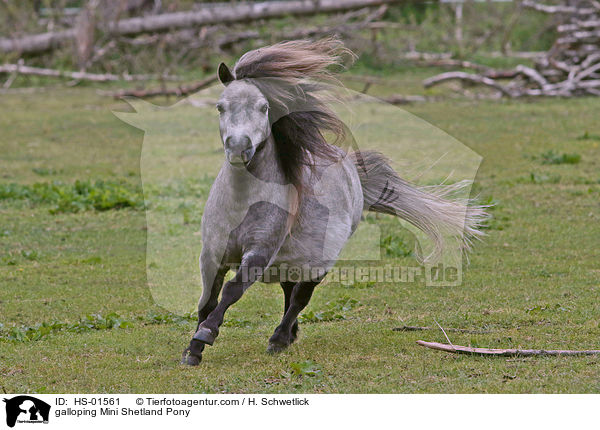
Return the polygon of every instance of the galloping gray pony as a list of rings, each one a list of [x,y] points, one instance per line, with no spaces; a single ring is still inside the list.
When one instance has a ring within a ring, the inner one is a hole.
[[[422,188],[410,184],[397,175],[383,155],[372,151],[347,151],[327,141],[325,135],[335,136],[338,143],[348,137],[345,125],[327,105],[318,82],[331,81],[330,68],[341,64],[343,54],[353,55],[335,38],[318,41],[290,41],[251,51],[242,56],[231,72],[224,64],[219,65],[218,75],[225,88],[217,104],[220,115],[220,130],[226,159],[211,189],[202,218],[203,247],[200,260],[204,288],[199,303],[197,329],[181,361],[192,366],[200,363],[205,345],[213,345],[226,312],[255,281],[280,282],[285,296],[284,316],[269,340],[268,352],[277,352],[287,347],[297,338],[299,313],[306,307],[315,288],[335,263],[342,249],[359,224],[363,210],[392,214],[410,222],[428,235],[435,244],[434,259],[444,247],[444,237],[450,235],[459,239],[467,250],[473,238],[480,236],[479,226],[486,216],[483,207],[449,197],[464,184]],[[235,276],[223,286],[224,277],[232,265],[238,266]],[[310,269],[292,273],[290,268]]]

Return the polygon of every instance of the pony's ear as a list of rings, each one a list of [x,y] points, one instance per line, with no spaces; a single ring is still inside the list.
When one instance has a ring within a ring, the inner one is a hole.
[[[221,82],[223,85],[227,85],[229,83],[234,80],[234,78],[228,67],[223,63],[220,63],[219,67],[218,68],[218,77]]]

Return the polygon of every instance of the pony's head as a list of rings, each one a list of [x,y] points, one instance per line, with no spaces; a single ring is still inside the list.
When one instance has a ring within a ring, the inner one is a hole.
[[[341,66],[343,56],[354,58],[338,39],[330,38],[317,41],[304,40],[285,42],[247,52],[238,61],[231,72],[223,62],[219,67],[218,76],[225,88],[217,104],[220,115],[220,131],[227,159],[230,163],[240,166],[247,165],[264,143],[271,137],[285,175],[289,182],[301,188],[301,172],[304,165],[312,166],[316,159],[337,159],[339,152],[326,142],[322,133],[327,130],[340,139],[344,137],[345,125],[328,107],[321,93],[323,81],[335,81],[331,66]]]
[[[221,64],[219,68],[219,77],[226,86],[217,104],[217,108],[220,114],[220,132],[227,160],[233,165],[240,166],[248,164],[261,144],[269,137],[271,130],[268,111],[269,107],[268,100],[257,87],[246,81],[229,79],[231,74],[225,65]]]

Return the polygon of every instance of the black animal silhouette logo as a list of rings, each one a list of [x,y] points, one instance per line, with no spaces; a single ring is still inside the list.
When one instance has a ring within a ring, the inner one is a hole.
[[[10,399],[2,399],[6,404],[6,422],[9,428],[14,427],[17,421],[27,423],[33,423],[40,422],[47,423],[49,419],[50,405],[36,398],[29,396],[18,396]]]

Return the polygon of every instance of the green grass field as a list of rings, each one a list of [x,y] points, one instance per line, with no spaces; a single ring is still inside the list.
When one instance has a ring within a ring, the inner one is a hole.
[[[496,204],[486,240],[475,247],[461,287],[426,287],[422,282],[390,284],[357,283],[349,286],[330,281],[318,288],[308,308],[298,343],[277,356],[266,355],[267,340],[282,315],[283,296],[278,285],[254,285],[229,312],[216,345],[206,349],[201,366],[194,368],[180,366],[179,357],[195,327],[192,318],[174,316],[155,304],[146,281],[146,216],[140,205],[140,153],[144,133],[118,120],[110,110],[128,110],[124,103],[96,95],[92,87],[0,96],[0,108],[0,391],[27,393],[62,392],[123,392],[238,393],[242,392],[373,393],[403,393],[472,392],[501,393],[600,392],[600,357],[485,358],[453,355],[421,348],[415,340],[446,341],[440,330],[403,332],[392,329],[405,325],[462,328],[484,333],[448,333],[454,345],[548,349],[600,349],[600,125],[598,118],[600,99],[496,101],[449,100],[408,106],[408,110],[460,140],[484,158],[476,179],[476,192]],[[221,156],[218,141],[207,151],[207,165],[193,166],[181,155],[181,165],[203,175],[205,182],[156,191],[158,196],[176,192],[191,205],[180,223],[170,226],[182,237],[196,232],[202,203]],[[390,231],[388,260],[400,264],[415,264],[411,256],[402,256],[406,232]],[[416,93],[419,75],[391,76],[410,93]],[[177,144],[177,126],[159,137],[167,144]],[[193,303],[201,291],[191,291]],[[374,87],[374,95],[386,89]]]

